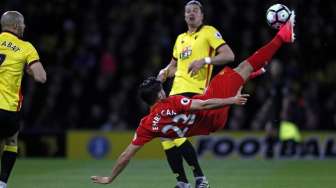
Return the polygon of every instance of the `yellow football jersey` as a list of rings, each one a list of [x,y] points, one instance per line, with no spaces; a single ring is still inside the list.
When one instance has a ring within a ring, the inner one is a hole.
[[[203,94],[205,88],[208,84],[210,80],[212,71],[213,65],[205,65],[195,76],[191,77],[188,73],[188,67],[193,61],[198,60],[210,56],[214,56],[217,48],[225,44],[225,42],[222,37],[218,30],[211,26],[203,25],[196,32],[190,33],[186,32],[179,35],[176,40],[173,51],[173,57],[177,62],[177,68],[170,95],[174,95],[187,92]]]
[[[22,100],[21,89],[21,82],[24,71],[25,64],[30,64],[39,60],[39,56],[36,50],[31,43],[22,40],[15,35],[11,33],[7,32],[2,32],[0,35],[0,109],[11,111],[19,111],[21,107]]]

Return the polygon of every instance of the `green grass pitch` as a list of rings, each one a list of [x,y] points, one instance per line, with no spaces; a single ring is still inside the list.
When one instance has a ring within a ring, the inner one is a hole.
[[[100,160],[75,160],[77,161],[65,160],[21,159],[17,161],[9,183],[9,188],[89,188],[104,187],[127,188],[172,188],[175,184],[175,179],[168,168],[166,160],[133,160],[129,165],[114,183],[109,185],[95,185],[91,183],[89,177],[92,175],[105,175],[109,174],[114,161]],[[208,178],[212,188],[336,188],[336,161],[332,160],[276,160],[272,161],[256,160],[224,160],[201,160],[202,167]],[[194,183],[190,169],[188,175],[190,182]]]

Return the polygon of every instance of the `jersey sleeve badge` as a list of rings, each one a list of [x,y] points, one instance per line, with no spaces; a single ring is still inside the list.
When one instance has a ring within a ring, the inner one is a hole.
[[[220,32],[217,31],[215,34],[215,37],[218,39],[222,39],[222,34],[221,36]]]
[[[190,99],[186,98],[182,98],[180,102],[181,102],[181,104],[186,106],[187,105],[190,103]]]

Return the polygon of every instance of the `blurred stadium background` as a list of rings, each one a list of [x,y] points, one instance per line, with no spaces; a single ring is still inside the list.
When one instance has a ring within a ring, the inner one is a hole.
[[[24,168],[35,161],[29,158],[45,158],[57,164],[64,162],[60,167],[67,168],[70,163],[62,159],[78,160],[105,159],[114,159],[129,142],[140,118],[146,113],[146,108],[135,95],[137,86],[143,78],[157,74],[159,70],[170,61],[173,45],[177,35],[186,30],[183,13],[185,1],[157,0],[47,0],[0,0],[0,11],[17,10],[25,15],[26,26],[25,39],[31,41],[37,48],[48,74],[48,83],[44,85],[37,84],[27,77],[24,79],[23,90],[25,98],[22,111],[24,119],[22,132],[20,138],[20,155],[22,160],[17,164],[13,179],[19,180],[27,175],[36,173],[31,166]],[[258,169],[277,168],[282,164],[295,164],[287,172],[298,169],[303,162],[297,159],[336,159],[336,60],[335,56],[336,42],[336,0],[286,0],[282,1],[268,0],[207,0],[202,2],[205,8],[205,22],[216,27],[221,33],[236,55],[236,60],[231,66],[236,65],[272,37],[275,31],[266,24],[265,12],[269,6],[275,3],[283,3],[297,12],[297,42],[293,45],[283,47],[275,57],[280,66],[268,67],[268,73],[248,83],[244,91],[252,95],[246,107],[233,107],[229,121],[224,131],[210,137],[197,137],[192,140],[204,164],[210,165],[204,169],[210,173],[219,164],[223,164],[223,171],[231,171],[229,159],[246,173],[246,166],[253,164],[235,159],[250,159],[259,161],[257,171],[261,176],[269,173]],[[154,142],[138,155],[138,159],[154,159],[161,162],[153,161],[165,176],[163,181],[173,181],[165,162],[159,144]],[[294,134],[289,143],[276,140],[281,120],[295,124],[302,134]],[[321,182],[329,182],[325,187],[335,185],[335,181],[328,177],[329,172],[336,173],[335,162],[329,160],[309,169],[318,171],[324,167],[331,171],[320,171]],[[85,177],[95,171],[99,172],[98,167],[91,170],[88,166],[91,162],[85,161],[83,165]],[[291,187],[292,184],[277,186],[270,184],[256,184],[256,187]],[[295,161],[280,161],[274,164],[260,159],[292,159]],[[109,168],[111,163],[95,161],[100,168]],[[218,175],[220,170],[208,176],[210,180],[223,177]],[[257,179],[246,179],[247,184],[242,183],[237,186],[251,187],[249,182]],[[304,187],[319,187],[306,180]],[[280,175],[281,179],[296,181],[294,177],[287,178]],[[281,173],[286,174],[286,165],[283,165]],[[318,177],[314,174],[299,178],[305,178]],[[23,187],[18,180],[14,187]],[[279,77],[275,76],[278,69],[282,70]],[[53,187],[67,187],[61,183]],[[236,179],[224,179],[231,183]],[[81,164],[81,162],[74,162],[70,164]],[[51,172],[56,167],[50,166]],[[154,175],[158,172],[149,170]],[[28,183],[28,178],[21,181]],[[129,187],[137,187],[129,183]],[[275,178],[280,174],[274,173]]]

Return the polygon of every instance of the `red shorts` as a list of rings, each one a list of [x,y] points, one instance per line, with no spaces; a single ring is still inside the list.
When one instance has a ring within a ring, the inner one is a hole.
[[[206,90],[205,94],[201,95],[197,95],[192,98],[199,99],[204,99],[202,100],[213,98],[226,98],[235,96],[240,87],[244,84],[244,80],[239,74],[229,67],[226,67],[212,79],[209,85]],[[192,135],[204,135],[209,134],[223,128],[226,123],[230,106],[226,106],[226,107],[214,110],[208,110],[199,112],[203,117],[199,125],[194,127],[194,129],[188,132]]]
[[[205,92],[204,96],[207,98],[225,98],[235,96],[238,90],[244,83],[244,79],[236,72],[232,69],[228,67],[226,67],[218,73],[211,81]]]

